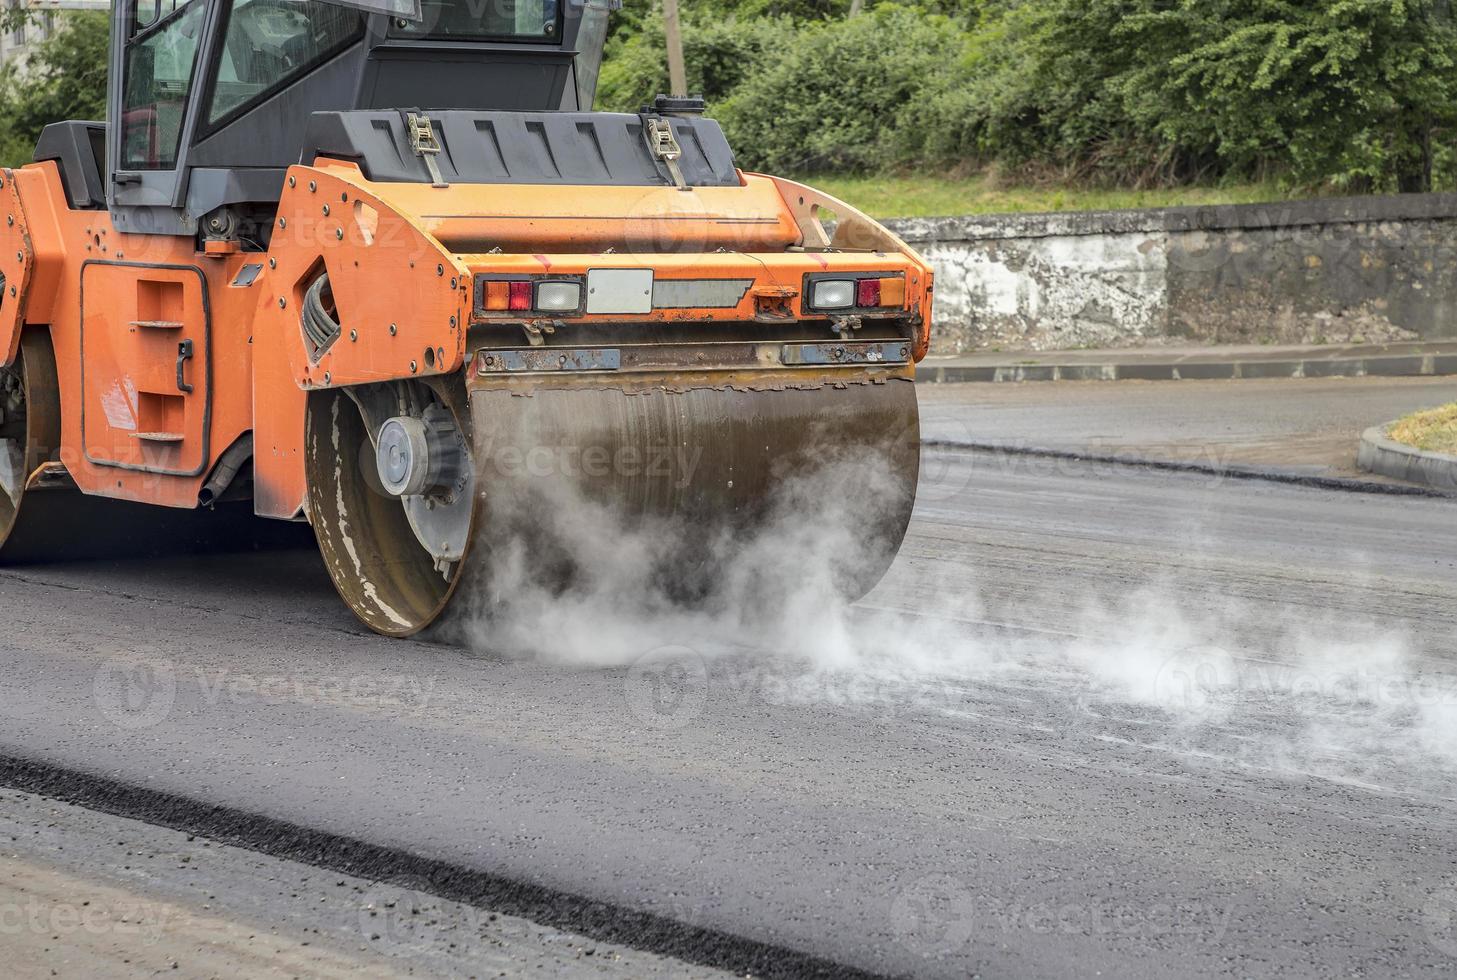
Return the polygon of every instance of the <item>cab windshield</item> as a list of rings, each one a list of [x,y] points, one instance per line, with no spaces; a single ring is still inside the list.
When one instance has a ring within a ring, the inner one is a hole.
[[[421,0],[421,19],[416,22],[399,17],[391,22],[390,36],[533,41],[550,42],[558,39],[560,28],[560,5],[558,0]]]

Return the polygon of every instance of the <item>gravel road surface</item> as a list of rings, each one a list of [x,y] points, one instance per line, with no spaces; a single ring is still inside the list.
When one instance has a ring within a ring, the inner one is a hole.
[[[547,663],[500,658],[484,638],[468,649],[366,636],[336,599],[316,558],[304,551],[1,569],[0,776],[12,786],[154,821],[366,881],[392,879],[580,937],[731,972],[1031,976],[1452,976],[1457,963],[1457,504],[1444,500],[1374,496],[1058,460],[930,452],[905,552],[880,588],[853,610],[801,606],[748,641],[707,631],[668,639],[650,623],[602,622],[603,636],[641,635],[641,649],[602,655],[579,642]]]

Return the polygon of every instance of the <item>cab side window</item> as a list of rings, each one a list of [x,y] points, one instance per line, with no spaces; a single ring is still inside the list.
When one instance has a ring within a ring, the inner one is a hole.
[[[314,68],[363,37],[364,17],[356,10],[316,0],[234,0],[228,10],[222,50],[207,116],[208,125],[215,125],[245,110]]]
[[[130,169],[169,169],[176,165],[179,140],[189,92],[191,88],[204,19],[204,0],[139,0],[132,8],[132,38],[126,54],[122,120],[122,167]]]

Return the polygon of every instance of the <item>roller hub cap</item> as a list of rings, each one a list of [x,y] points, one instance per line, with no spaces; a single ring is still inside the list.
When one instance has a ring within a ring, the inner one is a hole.
[[[413,532],[442,573],[448,574],[452,566],[462,558],[469,540],[473,505],[474,472],[465,439],[446,408],[433,404],[419,417],[398,415],[382,424],[376,439],[376,462],[380,480],[386,492],[400,499]]]
[[[428,436],[424,420],[408,417],[398,417],[387,420],[380,429],[377,442],[377,462],[380,479],[386,491],[395,496],[415,495],[423,492],[430,487],[430,468]]]

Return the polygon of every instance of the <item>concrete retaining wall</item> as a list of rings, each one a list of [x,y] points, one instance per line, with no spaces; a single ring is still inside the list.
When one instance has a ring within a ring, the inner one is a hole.
[[[887,223],[935,264],[937,271],[934,353],[949,354],[994,347],[1037,350],[1129,346],[1152,343],[1370,343],[1457,338],[1457,194],[1336,199],[1222,207],[900,220]]]

